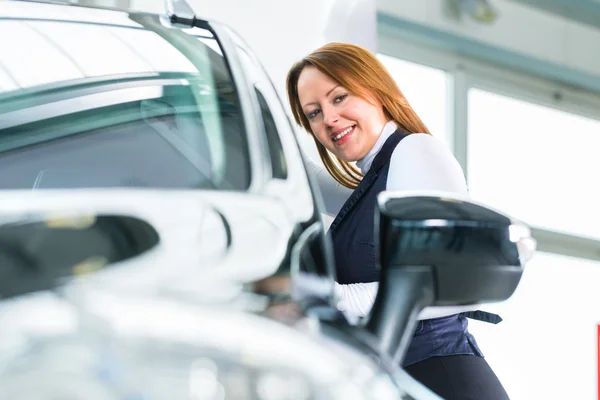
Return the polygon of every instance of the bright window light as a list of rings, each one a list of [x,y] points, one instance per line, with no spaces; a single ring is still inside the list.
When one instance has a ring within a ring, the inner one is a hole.
[[[478,200],[496,207],[532,226],[600,239],[600,208],[600,194],[597,174],[600,169],[600,159],[597,154],[600,147],[600,121],[580,116],[477,89],[470,89],[469,94],[469,137],[468,160],[469,171],[468,182],[471,195]]]
[[[379,54],[378,56],[398,84],[402,92],[433,135],[444,142],[451,148],[452,138],[448,123],[449,107],[449,100],[448,80],[452,78],[445,71],[398,59],[387,55]]]

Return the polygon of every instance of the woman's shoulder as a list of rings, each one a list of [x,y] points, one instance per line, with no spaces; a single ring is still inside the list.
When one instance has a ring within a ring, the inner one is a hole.
[[[427,133],[413,133],[405,136],[398,144],[394,152],[395,153],[420,153],[425,152],[426,154],[432,152],[436,154],[441,154],[453,157],[452,153],[447,144],[435,136]]]
[[[463,170],[450,149],[443,141],[434,136],[424,133],[415,133],[405,136],[398,144],[391,155],[387,185],[388,189],[427,190],[438,190],[454,192],[463,194],[467,192]]]
[[[418,132],[414,132],[416,133],[408,133],[401,142],[431,142],[433,141],[442,143],[442,141],[436,136],[432,134],[428,133]]]

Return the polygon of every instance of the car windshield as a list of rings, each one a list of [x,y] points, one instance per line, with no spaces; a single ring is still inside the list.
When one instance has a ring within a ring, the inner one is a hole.
[[[247,141],[235,86],[219,44],[210,31],[199,28],[181,30],[164,27],[158,18],[150,15],[123,15],[118,25],[94,21],[56,21],[23,13],[23,18],[0,18],[0,36],[11,40],[0,40],[0,171],[0,189],[39,189],[97,187],[130,187],[182,189],[245,190],[250,186],[250,171]]]

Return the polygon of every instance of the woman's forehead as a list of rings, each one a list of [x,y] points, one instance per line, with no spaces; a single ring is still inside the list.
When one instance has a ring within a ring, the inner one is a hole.
[[[316,68],[317,67],[306,67],[301,73],[298,80],[298,95],[303,106],[322,97],[329,95],[335,88],[340,86],[340,83],[333,79]]]
[[[313,66],[306,66],[302,71],[299,76],[298,83],[298,89],[305,88],[312,86],[318,86],[326,84],[336,86],[340,83],[328,75],[324,73],[317,68]]]

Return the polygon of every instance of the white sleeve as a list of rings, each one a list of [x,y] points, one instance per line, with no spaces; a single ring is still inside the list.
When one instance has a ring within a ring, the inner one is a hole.
[[[322,195],[326,214],[331,217],[335,217],[343,205],[352,193],[351,189],[347,188],[336,181],[328,172],[322,164],[315,161],[309,157],[305,156],[307,167],[315,177],[318,186]]]
[[[336,282],[334,286],[334,292],[339,301],[337,305],[338,309],[352,317],[363,317],[367,315],[374,303],[378,290],[378,282],[349,284],[342,285]],[[469,306],[455,306],[433,307],[427,307],[419,313],[418,319],[422,320],[435,318],[452,315],[462,312],[469,311],[473,311],[481,308],[481,305],[473,305]]]
[[[390,162],[386,190],[426,191],[438,191],[449,192],[464,196],[468,194],[465,178],[461,167],[448,148],[439,140],[429,134],[411,134],[402,140],[393,152]],[[365,316],[370,310],[377,294],[378,282],[343,285],[335,284],[335,293],[340,299],[339,307],[342,311],[359,316]],[[477,309],[479,305],[459,307],[426,307],[419,315],[420,320],[440,317]]]
[[[334,293],[340,300],[337,305],[339,310],[352,316],[364,317],[368,314],[374,302],[378,289],[378,282],[349,284],[343,285],[336,282],[334,286]]]
[[[411,191],[438,191],[449,192],[468,197],[468,192],[464,174],[460,165],[446,145],[436,138],[427,134],[411,134],[403,139],[392,153],[387,181],[386,190]]]

